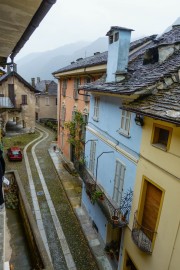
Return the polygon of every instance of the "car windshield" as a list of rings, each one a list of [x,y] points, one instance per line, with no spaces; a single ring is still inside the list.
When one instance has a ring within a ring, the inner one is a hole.
[[[20,153],[21,152],[16,150],[11,152],[13,153],[11,154],[15,155],[19,155]]]

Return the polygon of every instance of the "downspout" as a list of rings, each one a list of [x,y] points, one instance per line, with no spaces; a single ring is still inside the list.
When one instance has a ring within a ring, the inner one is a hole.
[[[92,78],[94,79],[94,77],[86,72],[86,68],[85,66],[83,74],[87,75]],[[79,89],[78,90],[78,94],[83,96],[87,96],[90,97],[90,95],[88,94],[83,94],[79,92],[83,89]],[[83,91],[84,91],[85,90],[83,90]]]
[[[170,270],[170,266],[172,261],[173,254],[175,249],[176,239],[177,241],[178,234],[180,227],[180,222],[179,222],[176,234],[173,246],[171,254],[169,263],[168,268],[168,270]]]
[[[59,146],[58,144],[60,150],[61,150],[62,153],[62,149],[60,148],[60,141],[61,127],[60,123],[61,121],[61,90],[62,86],[61,88],[60,78],[58,80],[59,82],[58,86],[59,84],[59,106],[58,121],[58,126],[59,124],[58,131],[58,137],[57,138],[58,142]]]

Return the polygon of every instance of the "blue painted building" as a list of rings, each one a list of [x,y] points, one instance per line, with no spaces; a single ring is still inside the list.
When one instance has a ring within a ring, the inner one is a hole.
[[[125,89],[123,83],[128,81],[128,61],[133,60],[134,55],[138,53],[138,47],[129,54],[130,36],[132,30],[120,27],[112,27],[107,34],[109,38],[109,45],[107,67],[107,75],[105,81],[101,80],[79,88],[87,91],[91,94],[89,120],[86,129],[85,160],[86,167],[83,172],[82,176],[84,183],[82,197],[82,202],[88,213],[93,225],[98,232],[105,244],[107,249],[113,245],[115,245],[113,256],[117,264],[121,256],[123,243],[123,232],[128,223],[132,200],[132,196],[135,182],[137,165],[140,151],[142,127],[142,118],[134,114],[121,109],[122,102],[126,102],[131,101],[137,97],[137,94],[131,93],[130,88]],[[103,199],[97,198],[94,201],[94,195],[100,191],[103,191]],[[114,87],[119,83],[123,90],[118,92],[114,91]],[[139,52],[146,49],[150,42],[149,42],[140,47]],[[107,92],[103,85],[107,86]],[[118,252],[118,256],[114,255]]]

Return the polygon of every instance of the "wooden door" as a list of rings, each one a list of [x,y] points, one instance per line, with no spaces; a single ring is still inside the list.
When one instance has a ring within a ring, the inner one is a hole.
[[[143,213],[142,220],[142,225],[143,227],[149,229],[146,231],[145,229],[144,232],[152,241],[153,234],[149,232],[148,234],[148,230],[155,232],[158,216],[161,200],[162,195],[162,191],[155,186],[149,182],[147,180],[146,185],[146,193],[145,197]]]

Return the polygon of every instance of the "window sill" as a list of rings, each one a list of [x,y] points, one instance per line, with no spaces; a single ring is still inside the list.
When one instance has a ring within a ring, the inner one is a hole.
[[[120,130],[118,130],[118,133],[123,136],[127,138],[131,138],[131,136],[127,134]]]
[[[152,146],[157,148],[165,152],[167,152],[167,147],[164,145],[159,143],[155,143],[153,144],[152,145]]]

